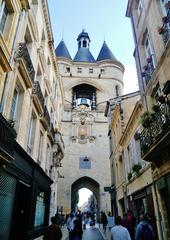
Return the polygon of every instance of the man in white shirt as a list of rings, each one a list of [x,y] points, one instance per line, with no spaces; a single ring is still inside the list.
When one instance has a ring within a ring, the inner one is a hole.
[[[119,216],[115,218],[115,225],[111,230],[111,240],[131,240],[131,239],[130,235],[128,231],[125,227],[121,226],[121,217]]]

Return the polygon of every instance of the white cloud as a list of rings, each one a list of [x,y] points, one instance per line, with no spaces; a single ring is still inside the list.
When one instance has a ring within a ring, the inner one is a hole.
[[[135,66],[131,65],[125,65],[124,81],[124,94],[130,93],[135,91],[139,90],[137,77],[136,68]]]

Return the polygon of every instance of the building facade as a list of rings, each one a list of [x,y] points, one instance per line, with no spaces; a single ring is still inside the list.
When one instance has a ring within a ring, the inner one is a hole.
[[[50,215],[54,215],[57,210],[57,187],[58,177],[57,172],[64,154],[64,145],[60,131],[61,114],[63,102],[63,88],[55,56],[55,51],[53,43],[53,37],[50,20],[47,1],[32,0],[12,1],[0,0],[0,39],[1,43],[0,48],[0,95],[1,101],[0,124],[0,166],[1,170],[0,175],[0,213],[1,217],[0,226],[0,239],[6,240],[11,239],[42,239],[44,228],[48,223]]]
[[[64,110],[62,117],[62,131],[65,144],[65,156],[63,160],[63,166],[61,170],[62,179],[59,179],[58,190],[60,192],[58,200],[59,207],[62,207],[64,212],[68,214],[71,210],[75,210],[76,203],[76,194],[80,188],[86,187],[92,191],[96,199],[98,212],[99,210],[110,211],[110,197],[108,192],[105,192],[104,188],[110,186],[110,174],[109,151],[109,142],[107,136],[108,128],[107,123],[107,119],[104,115],[105,107],[107,100],[112,97],[122,94],[123,88],[123,79],[124,67],[114,56],[105,42],[104,42],[96,61],[90,51],[90,38],[87,32],[83,30],[79,35],[77,39],[78,46],[78,50],[73,60],[63,40],[61,41],[56,49],[56,55],[60,73],[63,81],[65,95]]]
[[[170,63],[169,52],[170,43],[169,38],[169,27],[170,5],[170,1],[145,1],[141,0],[137,1],[133,0],[129,0],[128,3],[126,15],[131,19],[135,45],[135,49],[134,54],[136,62],[140,91],[144,108],[144,112],[141,117],[142,128],[140,132],[141,158],[151,163],[152,171],[153,184],[155,191],[155,201],[156,216],[159,239],[170,239],[170,221],[169,217],[170,213],[170,162],[170,154],[169,150],[170,142],[170,129],[169,125],[170,113],[169,103],[170,83],[169,79],[170,75],[169,64]]]

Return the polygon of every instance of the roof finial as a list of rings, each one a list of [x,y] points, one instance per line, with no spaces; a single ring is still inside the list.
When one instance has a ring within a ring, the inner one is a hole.
[[[64,39],[64,27],[62,30],[62,42]]]
[[[103,37],[105,43],[105,32],[103,30]]]
[[[83,26],[82,28],[82,32],[85,32],[85,28]]]

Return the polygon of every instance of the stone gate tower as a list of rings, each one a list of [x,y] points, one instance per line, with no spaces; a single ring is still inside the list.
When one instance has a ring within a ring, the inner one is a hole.
[[[87,32],[83,30],[78,36],[77,40],[78,44],[78,50],[73,60],[63,40],[61,41],[56,49],[56,53],[59,69],[64,87],[65,95],[65,100],[64,109],[62,117],[62,130],[65,147],[65,156],[62,162],[62,168],[59,168],[58,193],[58,206],[63,208],[64,213],[68,213],[71,207],[74,208],[76,199],[75,194],[80,188],[85,187],[89,189],[93,192],[97,202],[98,211],[102,210],[106,211],[110,211],[110,196],[108,192],[104,192],[104,187],[109,187],[111,182],[110,177],[109,142],[108,137],[108,124],[107,119],[104,115],[107,100],[122,94],[123,88],[123,79],[124,67],[114,56],[104,41],[96,61],[90,51],[90,38]]]

